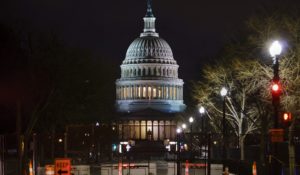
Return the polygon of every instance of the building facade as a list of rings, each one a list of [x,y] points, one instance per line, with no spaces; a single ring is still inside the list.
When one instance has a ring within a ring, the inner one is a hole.
[[[144,22],[144,28],[142,33],[130,45],[127,51],[126,56],[121,66],[121,77],[116,80],[116,108],[119,115],[118,129],[119,133],[119,141],[133,140],[136,144],[140,141],[153,141],[164,143],[161,141],[171,140],[175,140],[177,123],[174,117],[176,114],[184,111],[185,107],[183,100],[183,80],[178,77],[178,70],[179,66],[173,56],[172,50],[167,42],[159,36],[155,28],[155,18],[152,12],[150,1],[148,0],[146,16],[143,18]]]

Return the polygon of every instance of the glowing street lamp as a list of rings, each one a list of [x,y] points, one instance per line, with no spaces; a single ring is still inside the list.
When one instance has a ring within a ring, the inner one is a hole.
[[[227,95],[228,91],[225,87],[222,87],[221,91],[220,92],[221,96],[224,97]]]
[[[182,130],[181,128],[177,128],[176,130],[177,134],[179,134],[183,131]]]
[[[182,130],[185,130],[187,126],[186,125],[184,122],[181,127],[182,127]],[[178,129],[180,129],[179,127]]]
[[[190,129],[191,134],[192,132],[192,125],[194,121],[194,119],[191,115],[191,117],[189,117]]]
[[[189,120],[190,123],[193,123],[194,119],[193,117],[190,117]]]
[[[282,50],[282,47],[279,41],[277,40],[275,40],[271,45],[269,49],[269,52],[272,58],[273,56],[273,58],[276,57],[278,55],[280,55]]]
[[[204,120],[203,116],[204,118],[205,109],[202,105],[199,109],[199,111],[201,119],[201,132],[205,131],[204,130]]]
[[[226,165],[225,167],[226,151],[226,138],[225,140],[226,135],[226,131],[225,116],[226,103],[226,99],[225,99],[228,92],[228,90],[224,87],[222,87],[220,93],[220,94],[223,98],[223,111],[222,126],[223,142],[222,148],[223,146],[222,153],[223,168],[223,172],[224,172]]]
[[[205,112],[205,109],[202,105],[199,109],[199,113],[202,114],[206,113]]]

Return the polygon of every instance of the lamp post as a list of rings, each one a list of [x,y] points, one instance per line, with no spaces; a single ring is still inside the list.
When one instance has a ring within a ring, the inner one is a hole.
[[[200,116],[201,120],[201,132],[205,131],[204,130],[204,120],[203,116],[205,112],[205,109],[202,105],[199,109]]]
[[[280,55],[282,50],[281,44],[276,39],[271,45],[269,49],[270,54],[273,60],[273,75],[272,95],[272,99],[274,110],[274,128],[278,128],[278,109],[280,102],[280,90],[279,83],[280,79],[279,74],[279,66],[278,55]],[[279,93],[274,93],[274,92],[278,92]]]
[[[194,118],[192,116],[189,118],[190,127],[190,131],[192,134],[192,125],[194,121]]]
[[[278,129],[279,128],[278,123],[278,113],[280,105],[280,100],[281,90],[279,80],[280,82],[279,71],[279,64],[278,57],[281,53],[282,49],[280,42],[276,40],[271,45],[269,49],[270,56],[272,57],[273,61],[273,71],[272,90],[272,100],[274,116],[274,129]],[[271,174],[275,175],[280,174],[280,166],[275,160],[270,162],[272,163],[271,171],[273,171]],[[278,158],[278,144],[275,142],[274,141],[273,148],[273,156],[277,158]]]
[[[190,142],[189,140],[190,146],[189,147],[190,153],[190,157],[193,158],[193,148],[192,144],[193,136],[193,125],[194,119],[191,115],[191,117],[189,117],[190,129]]]
[[[223,172],[225,171],[225,167],[226,151],[226,129],[225,116],[226,102],[226,98],[225,100],[228,90],[224,87],[223,86],[220,92],[220,93],[223,98],[223,110],[222,127],[223,140],[222,149],[222,158],[223,168]]]
[[[201,120],[201,133],[203,139],[204,137],[203,138],[204,127],[204,117],[205,109],[202,105],[199,109],[200,116]],[[207,164],[207,156],[205,152],[205,164]],[[202,156],[202,145],[200,145],[200,150]],[[205,137],[207,140],[207,134],[205,129]],[[207,166],[205,166],[205,175],[207,171]]]
[[[177,175],[180,175],[181,174],[180,161],[180,154],[181,150],[180,147],[180,143],[182,130],[180,127],[176,129],[177,137]]]
[[[181,127],[182,127],[182,130],[185,130],[187,126],[186,125],[184,122]]]

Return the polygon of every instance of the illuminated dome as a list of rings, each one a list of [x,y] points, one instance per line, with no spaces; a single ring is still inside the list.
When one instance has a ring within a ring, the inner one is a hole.
[[[160,38],[158,33],[156,33],[155,26],[155,20],[150,3],[148,4],[147,12],[144,18],[144,29],[139,38],[136,38],[130,45],[126,53],[126,56],[121,66],[121,78],[116,81],[116,107],[119,112],[133,112],[149,108],[152,109],[170,113],[181,112],[186,108],[183,102],[183,86],[184,82],[178,78],[178,69],[179,67],[173,57],[172,51],[169,45],[164,39]]]
[[[174,60],[172,51],[168,43],[163,39],[159,37],[153,36],[145,36],[136,39],[132,42],[127,51],[125,61],[124,59],[123,64],[128,64],[149,63],[153,63],[172,64],[176,64],[176,61]]]

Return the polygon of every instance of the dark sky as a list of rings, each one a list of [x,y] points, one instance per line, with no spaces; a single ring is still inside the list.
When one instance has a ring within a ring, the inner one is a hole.
[[[95,54],[103,59],[107,59],[111,61],[115,64],[115,68],[119,71],[119,66],[124,58],[127,49],[130,43],[142,33],[143,25],[143,18],[146,12],[146,0],[0,0],[0,23],[15,24],[19,25],[33,32],[38,31],[53,32],[59,35],[67,44],[71,46],[89,49]],[[221,1],[209,0],[153,0],[153,11],[156,18],[156,28],[161,37],[165,39],[170,45],[173,51],[174,57],[180,66],[179,71],[179,76],[187,83],[200,77],[201,66],[216,56],[229,38],[241,29],[245,20],[257,10],[262,7],[272,6],[274,0],[225,0]],[[15,112],[11,111],[7,107],[2,105],[0,108],[0,117],[9,114],[8,117],[15,117]],[[292,4],[292,0],[281,1]],[[185,94],[189,94],[189,90],[185,87]]]
[[[49,0],[2,0],[0,3],[0,22],[17,22],[35,30],[47,30],[57,33],[69,44],[73,46],[91,49],[95,53],[106,59],[112,59],[116,64],[120,64],[124,57],[129,44],[137,37],[142,30],[143,26],[142,18],[144,17],[146,10],[146,0]],[[245,19],[261,6],[271,4],[272,0],[228,0],[224,1],[204,0],[153,0],[153,8],[154,14],[157,19],[156,26],[157,31],[170,45],[180,68],[179,76],[186,82],[199,77],[200,66],[216,55],[226,40],[242,26]]]

